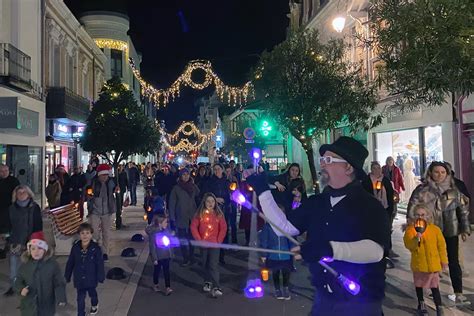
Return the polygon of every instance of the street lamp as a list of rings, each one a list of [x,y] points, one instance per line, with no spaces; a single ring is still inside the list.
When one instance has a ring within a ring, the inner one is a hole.
[[[337,16],[337,17],[333,19],[332,24],[333,28],[337,31],[335,32],[341,33],[343,30],[346,22],[346,18],[343,16]]]

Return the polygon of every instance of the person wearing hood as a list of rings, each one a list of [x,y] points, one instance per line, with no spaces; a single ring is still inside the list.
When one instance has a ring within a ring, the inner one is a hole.
[[[56,311],[56,305],[63,306],[66,304],[66,300],[65,281],[58,263],[54,258],[51,250],[45,240],[43,232],[36,232],[31,235],[31,238],[27,245],[27,249],[21,257],[23,263],[19,268],[17,277],[14,286],[16,291],[21,297],[20,310],[22,316],[54,316]]]
[[[6,296],[10,296],[14,293],[13,288],[20,263],[20,255],[26,250],[28,241],[33,232],[43,231],[43,226],[41,210],[38,204],[33,200],[34,195],[30,188],[26,185],[19,185],[13,190],[12,204],[9,208],[9,213],[11,222],[10,241],[10,257],[9,261],[10,265],[10,279],[12,287],[3,294]]]
[[[415,221],[414,209],[417,204],[424,204],[433,212],[434,224],[438,226],[441,230],[445,239],[447,248],[449,267],[449,272],[453,289],[456,296],[455,303],[460,305],[469,304],[469,302],[463,294],[462,272],[459,261],[459,235],[464,242],[470,234],[469,211],[469,200],[456,186],[452,177],[450,167],[445,162],[434,161],[429,166],[426,173],[424,182],[417,187],[413,192],[410,198],[407,209],[407,221],[409,225]]]
[[[179,173],[178,183],[173,188],[170,193],[169,204],[170,219],[174,224],[177,230],[177,235],[180,239],[187,240],[193,239],[190,229],[190,224],[195,215],[197,207],[196,203],[196,199],[198,196],[200,191],[190,176],[190,171],[186,168],[182,168]],[[194,259],[193,255],[194,251],[191,244],[182,242],[181,245],[181,250],[183,257],[183,266],[187,266],[193,263]]]

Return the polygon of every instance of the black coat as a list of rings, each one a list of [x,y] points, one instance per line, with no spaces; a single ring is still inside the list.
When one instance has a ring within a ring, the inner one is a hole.
[[[4,234],[10,232],[10,220],[8,208],[11,205],[13,189],[20,184],[18,179],[12,176],[8,176],[8,177],[4,179],[0,179],[0,234]]]
[[[353,182],[338,192],[346,196],[332,207],[330,201],[331,195],[336,196],[334,191],[326,190],[321,194],[311,197],[304,202],[301,207],[288,213],[288,220],[302,233],[307,231],[307,243],[317,245],[324,245],[330,241],[343,242],[353,242],[365,239],[373,240],[384,248],[385,253],[389,250],[390,236],[389,219],[380,202],[371,195],[357,182]],[[325,272],[316,259],[309,261],[309,267],[312,274],[312,282],[322,297],[339,301],[352,302],[379,302],[384,298],[385,275],[385,259],[375,263],[359,264],[336,260],[328,265],[361,285],[360,293],[354,296],[347,292],[330,273]],[[309,252],[319,253],[317,249],[310,248]],[[332,293],[329,292],[327,285],[331,288]]]
[[[82,199],[83,195],[83,190],[87,183],[87,178],[86,180],[85,174],[73,174],[67,181],[62,189],[61,198],[61,205],[66,205],[72,202],[78,203]]]
[[[125,193],[128,187],[128,177],[126,172],[124,171],[123,171],[119,173],[118,178],[118,179],[120,190],[123,193]]]
[[[160,172],[155,177],[154,181],[154,185],[157,190],[159,195],[162,196],[169,196],[170,193],[172,189],[177,182],[177,178],[173,175],[170,173],[166,175],[165,174]]]
[[[30,199],[30,201],[27,206],[24,207],[20,206],[16,203],[12,204],[9,208],[11,224],[10,241],[12,245],[19,245],[26,246],[31,234],[34,232],[43,231],[43,226],[41,210],[37,203]]]
[[[69,283],[73,274],[74,276],[74,287],[78,289],[91,288],[97,287],[98,283],[103,283],[105,279],[105,273],[103,255],[100,246],[95,242],[91,240],[89,245],[85,254],[82,253],[81,241],[79,240],[73,244],[66,266],[65,273],[65,280]]]
[[[216,177],[218,176],[213,175],[209,179],[204,190],[204,193],[212,192],[216,197],[216,198],[220,198],[224,199],[224,207],[228,206],[230,202],[230,191],[229,187],[230,183],[224,175],[220,178]]]

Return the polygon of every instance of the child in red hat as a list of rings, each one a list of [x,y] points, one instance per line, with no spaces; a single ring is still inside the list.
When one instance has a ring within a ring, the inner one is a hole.
[[[21,296],[20,310],[22,315],[55,315],[56,309],[56,305],[64,306],[66,304],[65,281],[58,263],[54,258],[51,250],[45,240],[43,232],[39,231],[32,234],[30,240],[27,245],[27,249],[22,256],[22,264],[19,269],[15,282],[14,288]]]

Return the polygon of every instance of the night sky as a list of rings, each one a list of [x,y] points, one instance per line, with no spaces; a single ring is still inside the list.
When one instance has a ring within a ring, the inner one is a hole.
[[[81,12],[92,10],[107,10],[126,13],[130,16],[130,34],[137,50],[142,53],[143,59],[141,66],[142,76],[157,88],[166,88],[181,74],[188,61],[195,59],[207,59],[211,61],[215,71],[226,84],[240,86],[248,80],[250,71],[258,60],[258,55],[265,49],[269,50],[275,45],[284,40],[288,23],[288,0],[118,0],[66,0],[64,1],[77,17]],[[213,93],[212,87],[200,92],[185,87],[182,92],[182,97],[168,105],[166,109],[159,111],[158,118],[165,120],[168,130],[173,130],[179,122],[186,120],[196,120],[198,108],[194,106],[195,99]]]

